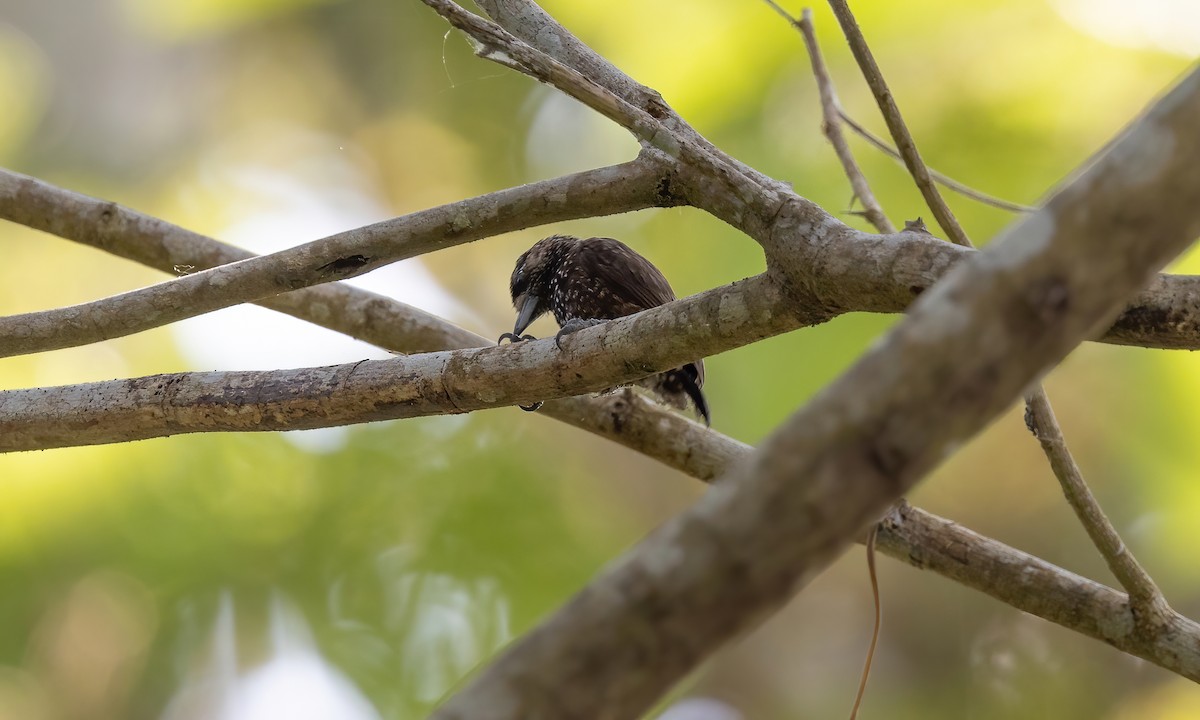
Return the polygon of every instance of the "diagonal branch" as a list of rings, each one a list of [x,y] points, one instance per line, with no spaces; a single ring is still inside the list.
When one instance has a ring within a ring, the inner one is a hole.
[[[1045,453],[1069,503],[1114,575],[1127,592],[1129,604],[1136,624],[1145,628],[1148,633],[1169,623],[1172,613],[1159,588],[1126,546],[1091,492],[1068,449],[1050,404],[1040,387],[1026,398],[1026,422]]]
[[[1071,507],[1114,574],[1129,594],[1129,602],[1135,621],[1146,629],[1146,634],[1152,634],[1155,628],[1167,626],[1171,611],[1157,586],[1128,550],[1087,486],[1067,447],[1048,397],[1039,383],[1025,397],[1027,423],[1042,447]],[[898,147],[912,149],[904,158],[918,184],[927,172],[887,87],[881,76],[876,76],[871,86],[881,110],[888,122]],[[969,239],[951,215],[949,231],[969,245]],[[844,11],[852,25],[853,20],[843,0],[830,0],[836,10]],[[938,204],[943,202],[936,187],[929,187],[929,194]],[[863,52],[869,60],[870,53],[860,35],[850,41],[860,43]],[[869,82],[873,79],[867,68],[863,66]]]
[[[652,153],[642,153],[637,160],[491,193],[352,230],[265,256],[258,256],[116,296],[71,307],[0,318],[0,357],[75,346],[126,335],[245,302],[251,302],[289,291],[356,276],[395,261],[514,230],[571,219],[608,215],[676,203],[669,193],[669,169]],[[10,173],[0,176],[0,217],[54,232],[60,222],[36,202],[41,190],[33,179]],[[102,228],[126,218],[109,204],[92,221]]]
[[[1129,594],[1129,601],[1135,620],[1151,631],[1168,623],[1171,611],[1157,586],[1128,550],[1091,492],[1071,456],[1044,388],[1038,383],[1025,397],[1027,423],[1042,447],[1071,507],[1114,574]],[[928,174],[888,89],[873,61],[844,0],[830,0],[841,21],[896,141],[917,184]],[[952,237],[960,237],[965,245],[971,243],[954,218],[950,215],[948,230]],[[926,197],[939,205],[945,207],[937,187],[930,186]]]
[[[939,224],[953,243],[964,246],[972,246],[950,209],[938,192],[923,162],[892,95],[851,11],[845,0],[828,0],[854,55],[872,92],[880,105],[886,122],[909,171]]]
[[[988,595],[1015,608],[1100,641],[1193,680],[1200,681],[1200,625],[1171,611],[1167,623],[1148,634],[1131,619],[1126,595],[903,502],[884,516],[878,537],[878,549],[894,559],[937,574]],[[719,477],[750,456],[754,448],[672,414],[629,390],[595,400],[608,410],[598,416],[605,419],[602,428],[586,427],[701,480]]]
[[[662,149],[682,167],[699,170],[712,192],[732,203],[731,213],[757,217],[770,217],[789,193],[785,185],[748,168],[718,150],[682,122],[659,122],[676,116],[660,99],[646,110],[641,109],[597,83],[583,77],[578,71],[563,65],[550,53],[544,52],[522,41],[498,25],[466,11],[452,0],[421,0],[486,49],[482,57],[522,72],[557,89],[597,110],[648,143]],[[704,209],[695,195],[688,202]],[[620,112],[607,112],[610,107],[620,108]],[[748,233],[756,240],[763,241],[756,233]]]
[[[1014,607],[1110,645],[1118,650],[1144,659],[1195,682],[1200,682],[1200,624],[1167,609],[1162,624],[1148,632],[1131,617],[1126,595],[969,530],[953,522],[903,503],[882,520],[877,545],[885,554],[984,593]]]
[[[690,510],[665,524],[447,702],[435,717],[630,717],[645,711],[660,695],[720,645],[777,609],[949,452],[1001,412],[1026,385],[1118,313],[1122,303],[1200,232],[1200,139],[1200,69],[1162,99],[1101,157],[1054,196],[1042,209],[1016,225],[915,303],[909,315],[862,359],[774,433],[748,461],[739,464]],[[1106,253],[1095,253],[1090,239],[1104,236]]]
[[[476,4],[502,27],[532,47],[566,66],[573,68],[656,119],[686,144],[722,161],[725,170],[745,177],[753,184],[766,188],[786,189],[784,184],[721,152],[691,126],[654,90],[639,83],[621,71],[605,58],[591,49],[555,20],[532,0],[477,0]]]
[[[1034,212],[1035,207],[1009,201],[975,189],[927,165],[926,169],[933,180],[944,187],[965,197],[996,208],[1016,213]],[[840,107],[836,108],[840,121],[844,123],[869,144],[904,165],[904,159],[900,152],[856,121]]]
[[[863,215],[880,233],[895,233],[895,228],[885,214],[845,140],[840,128],[841,122],[837,110],[838,102],[835,89],[822,56],[813,25],[811,9],[804,8],[801,21],[796,21],[772,0],[765,0],[769,5],[788,20],[801,34],[809,56],[819,93],[823,119],[822,125],[823,133],[832,145],[857,198],[864,208]]]

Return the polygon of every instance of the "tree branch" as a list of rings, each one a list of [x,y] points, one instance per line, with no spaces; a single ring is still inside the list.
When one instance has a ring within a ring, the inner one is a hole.
[[[809,56],[819,93],[823,119],[822,124],[823,133],[833,147],[854,192],[854,196],[863,206],[863,216],[881,233],[893,233],[897,231],[882,209],[845,140],[840,128],[840,117],[837,111],[838,103],[836,92],[820,51],[812,21],[812,9],[804,8],[801,21],[796,21],[772,0],[764,0],[774,9],[783,16],[800,32]]]
[[[877,548],[894,559],[941,576],[985,594],[1015,608],[1100,641],[1190,679],[1200,682],[1200,625],[1171,611],[1168,622],[1149,636],[1139,628],[1131,614],[1126,595],[903,502],[889,511],[881,522]],[[602,426],[580,425],[699,479],[711,481],[751,455],[753,448],[673,414],[630,390],[596,399],[607,410],[596,415],[606,421]]]
[[[975,189],[933,168],[926,165],[930,177],[936,182],[946,188],[963,196],[989,206],[1015,213],[1026,213],[1035,211],[1035,207],[1009,201]],[[856,121],[843,109],[839,106],[837,110],[839,119],[869,144],[903,165],[904,159],[899,151],[872,133],[864,126]]]
[[[828,0],[830,4],[869,87],[879,103],[886,122],[909,171],[938,222],[951,241],[958,245],[967,246],[971,244],[951,210],[941,197],[928,173],[892,95],[851,11],[845,0]]]
[[[1070,505],[1114,574],[1127,591],[1135,620],[1143,626],[1145,635],[1153,634],[1156,628],[1168,626],[1171,611],[1157,586],[1128,550],[1087,486],[1067,447],[1048,397],[1039,383],[1026,396],[1026,422],[1042,447]],[[915,143],[891,98],[890,90],[881,76],[871,77],[867,67],[863,67],[882,113],[887,119],[898,147],[913,149],[904,159],[918,185],[929,171],[916,151]],[[823,67],[812,28],[810,12],[806,10],[802,23],[793,23],[804,35],[820,85],[828,86],[821,94],[825,117],[838,114],[830,80],[823,77]],[[842,160],[848,176],[865,188],[867,184],[846,148],[847,160]],[[951,215],[949,231],[968,246],[972,245],[965,232]],[[936,187],[929,187],[929,193],[938,204],[944,203]],[[826,127],[840,141],[840,130],[836,122]],[[853,25],[848,8],[839,0],[830,0],[842,9]],[[869,61],[870,52],[859,35],[857,39]],[[868,209],[875,209],[879,217],[883,212],[868,205]]]
[[[784,184],[721,152],[691,126],[654,90],[639,83],[621,71],[581,41],[531,0],[477,0],[476,4],[501,26],[530,46],[561,63],[578,71],[657,120],[680,140],[701,150],[712,158],[719,158],[724,167],[763,187],[786,189]]]
[[[881,524],[876,546],[885,554],[979,591],[1023,611],[1045,619],[1105,643],[1121,651],[1134,655],[1196,682],[1200,682],[1200,624],[1167,609],[1164,623],[1148,633],[1134,620],[1126,595],[974,532],[945,519],[905,504],[889,512]]]
[[[596,109],[643,140],[663,149],[682,166],[697,170],[708,188],[706,192],[692,193],[691,204],[708,209],[697,202],[697,197],[719,197],[733,204],[727,215],[746,218],[756,227],[762,228],[761,222],[754,224],[755,219],[771,216],[786,196],[803,201],[789,192],[785,185],[748,168],[718,150],[682,122],[659,122],[675,118],[675,114],[661,99],[648,110],[642,110],[597,83],[582,77],[579,72],[562,64],[552,55],[527,44],[496,24],[466,11],[450,0],[421,0],[452,24],[489,50],[480,56],[529,75]],[[762,242],[759,232],[749,232],[750,236]],[[510,56],[519,60],[516,64],[506,61]],[[545,44],[546,33],[537,37]],[[619,108],[620,112],[608,112],[613,107]]]
[[[675,203],[664,189],[669,187],[669,168],[653,153],[643,153],[636,161],[507,189],[359,228],[267,255],[257,256],[109,298],[70,307],[0,318],[0,357],[82,345],[138,332],[241,303],[255,301],[285,292],[355,276],[399,260],[510,231],[563,220],[608,215]],[[0,177],[0,217],[55,233],[62,223],[40,200],[46,188],[23,176],[8,172]],[[131,219],[114,205],[105,205],[91,220],[101,238],[121,231],[111,223]]]
[[[836,93],[814,33],[811,9],[804,8],[799,22],[773,0],[763,1],[800,33],[809,56],[820,99],[823,134],[832,146],[854,191],[854,198],[860,201],[863,206],[862,214],[879,233],[893,233],[897,230],[883,212],[840,130],[840,118]]]
[[[1122,301],[1200,232],[1200,134],[1200,71],[1195,71],[1158,103],[1100,158],[1048,202],[921,298],[906,318],[852,368],[780,428],[747,462],[740,463],[689,511],[668,522],[586,588],[552,618],[519,641],[441,709],[435,717],[630,717],[644,711],[657,697],[716,648],[781,605],[950,451],[993,419],[1031,381],[1118,312]],[[1090,240],[1103,234],[1107,252],[1095,253]]]
[[[0,391],[0,452],[128,441],[191,432],[288,430],[470,411],[532,402],[605,389],[812,322],[792,307],[793,301],[766,276],[758,276],[572,334],[560,352],[552,340],[408,356],[325,367],[291,370],[184,373],[67,386]]]
[[[1153,633],[1155,628],[1168,625],[1173,614],[1157,585],[1128,549],[1094,497],[1069,451],[1048,399],[1040,387],[1027,397],[1026,423],[1041,446],[1063,490],[1065,497],[1112,572],[1127,592],[1130,606],[1136,623],[1144,625],[1147,634]]]

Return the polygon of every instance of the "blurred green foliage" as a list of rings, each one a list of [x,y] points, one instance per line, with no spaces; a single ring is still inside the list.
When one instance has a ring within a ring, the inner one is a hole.
[[[611,559],[704,491],[700,484],[637,456],[532,415],[513,409],[353,428],[344,434],[196,436],[0,457],[0,718],[158,717],[211,660],[220,598],[231,598],[238,621],[238,665],[244,670],[269,664],[268,597],[282,592],[310,626],[315,650],[389,718],[421,717],[474,667],[562,603]],[[468,44],[419,3],[382,0],[0,1],[0,164],[263,251],[385,217],[540,178],[630,158],[637,147],[625,134],[533,81],[472,57]],[[1126,48],[1087,34],[1071,0],[996,0],[956,4],[855,2],[860,21],[930,165],[988,192],[1031,204],[1095,151],[1186,66],[1189,59],[1147,46]],[[886,627],[864,713],[888,718],[1191,717],[1200,712],[1200,692],[1177,678],[917,570],[883,562]],[[655,88],[718,145],[838,214],[848,209],[850,190],[820,133],[815,90],[798,36],[761,2],[578,2],[546,0],[547,9],[620,68]],[[1200,613],[1200,572],[1192,559],[1200,486],[1195,480],[1200,367],[1191,355],[1086,345],[1048,380],[1072,447],[1105,507],[1180,610]],[[764,629],[724,650],[684,690],[725,699],[750,718],[838,716],[850,704],[869,627],[869,595],[857,551],[822,576]],[[1109,581],[1015,411],[961,451],[920,488],[913,501],[1080,573]],[[0,361],[0,386],[13,389],[197,368],[279,367],[361,359],[364,346],[334,343],[293,321],[259,313],[280,335],[237,334],[247,315],[225,310],[205,327],[188,323],[98,345]],[[897,318],[855,315],[709,359],[709,390],[717,430],[754,443],[848,365]],[[685,295],[755,273],[763,263],[755,244],[696,210],[670,209],[565,224],[554,231],[618,236],[649,256]],[[16,227],[3,226],[0,311],[7,314],[80,302],[161,280],[152,271]],[[512,322],[505,284],[515,255],[552,229],[534,229],[438,253],[406,266],[442,287],[381,274],[380,288],[492,337]],[[816,7],[818,33],[845,107],[868,126],[882,127],[830,14]],[[901,168],[858,141],[851,142],[893,221],[926,214]],[[951,196],[955,211],[981,244],[1012,219],[1002,212]]]

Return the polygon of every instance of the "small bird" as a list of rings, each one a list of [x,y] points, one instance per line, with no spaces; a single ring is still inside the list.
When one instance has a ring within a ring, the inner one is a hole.
[[[630,315],[677,299],[667,280],[655,266],[628,246],[612,238],[579,238],[571,236],[555,235],[540,240],[517,259],[510,285],[512,300],[518,313],[513,332],[500,338],[523,339],[521,334],[538,316],[551,311],[560,327],[555,344],[565,335],[607,320]],[[674,408],[685,409],[690,400],[706,425],[710,425],[710,413],[701,388],[704,382],[703,361],[697,361],[638,381]]]

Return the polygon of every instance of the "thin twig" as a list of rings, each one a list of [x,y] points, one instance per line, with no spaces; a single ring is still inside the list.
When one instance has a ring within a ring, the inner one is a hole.
[[[636,107],[646,111],[672,132],[685,146],[692,145],[710,155],[711,159],[724,163],[729,171],[744,177],[748,185],[764,188],[783,188],[783,184],[735,158],[720,151],[705,137],[698,132],[654,90],[636,81],[593,50],[560,24],[533,0],[476,0],[475,4],[499,25],[537,50],[582,74]]]
[[[675,115],[661,101],[649,105],[649,110],[637,106],[598,82],[520,39],[501,26],[466,10],[451,0],[420,0],[465,34],[481,47],[479,57],[504,65],[552,86],[594,109],[631,132],[644,144],[660,149],[670,157],[698,171],[705,181],[717,184],[723,197],[735,199],[739,215],[754,222],[761,215],[774,213],[789,192],[783,185],[736,161],[716,148],[684,123],[665,123]],[[748,233],[761,243],[762,239],[753,233]],[[700,207],[696,201],[689,198],[689,203]]]
[[[1063,490],[1065,497],[1114,575],[1128,593],[1130,606],[1137,620],[1155,629],[1164,626],[1172,612],[1161,592],[1151,577],[1142,567],[1122,540],[1087,485],[1065,442],[1063,435],[1044,390],[1040,386],[1027,397],[1026,424],[1040,444]]]
[[[1028,213],[1036,211],[1035,207],[1006,200],[975,189],[931,167],[925,167],[933,180],[944,187],[963,196],[989,206],[1016,213]],[[837,109],[839,119],[867,142],[882,152],[903,164],[904,160],[899,151],[856,121],[839,105]]]
[[[842,134],[838,115],[836,91],[823,60],[816,37],[810,9],[804,8],[800,22],[788,17],[789,21],[801,34],[811,61],[813,72],[819,89],[823,118],[823,132],[834,148],[849,181],[864,209],[864,216],[882,233],[894,233],[895,229],[876,198]],[[874,607],[874,619],[871,639],[863,665],[859,684],[849,717],[852,720],[856,719],[864,697],[881,630],[882,620],[882,608],[876,569],[875,546],[878,529],[877,523],[869,530],[866,542],[866,557]],[[765,1],[786,17],[783,10],[771,0]]]
[[[874,621],[872,635],[864,663],[855,699],[848,720],[856,720],[866,689],[881,630],[882,618],[882,610],[876,566],[875,550],[879,529],[879,524],[874,524],[869,530],[865,544],[868,570],[874,605]]]
[[[968,247],[973,246],[952,212],[937,190],[909,132],[897,105],[854,17],[845,0],[828,0],[831,6],[864,76],[878,104],[891,133],[910,173],[939,224],[950,240],[956,244]]]
[[[801,21],[789,20],[801,33],[810,58],[820,97],[823,118],[822,129],[825,136],[833,146],[857,198],[864,208],[864,216],[881,233],[894,233],[896,229],[881,208],[841,132],[836,92],[817,43],[810,9],[804,8]],[[779,11],[784,12],[771,0],[764,0]]]
[[[657,119],[576,70],[561,63],[524,42],[497,24],[470,12],[450,0],[421,0],[476,44],[476,55],[522,73],[559,89],[633,133],[639,140],[661,149],[674,157],[679,151],[677,140]]]

